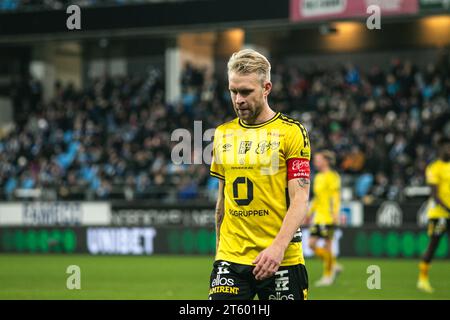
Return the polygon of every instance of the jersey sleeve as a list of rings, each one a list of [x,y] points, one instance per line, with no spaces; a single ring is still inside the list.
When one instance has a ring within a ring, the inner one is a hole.
[[[303,125],[299,124],[299,125],[292,128],[287,136],[286,148],[286,152],[285,157],[286,157],[286,161],[293,158],[301,159],[310,160],[310,152],[311,154],[309,136],[307,130]]]
[[[426,180],[427,184],[431,185],[435,185],[439,184],[439,169],[438,167],[435,163],[430,165],[426,168]]]
[[[299,124],[289,130],[289,134],[286,135],[285,154],[286,163],[287,169],[287,176],[288,180],[299,178],[303,178],[310,179],[310,148],[309,137],[307,132],[303,125]]]
[[[210,175],[217,178],[224,180],[225,180],[225,171],[221,161],[220,162],[219,155],[219,150],[221,138],[221,133],[219,129],[216,129],[214,136],[213,147],[213,151],[211,164],[210,169]]]

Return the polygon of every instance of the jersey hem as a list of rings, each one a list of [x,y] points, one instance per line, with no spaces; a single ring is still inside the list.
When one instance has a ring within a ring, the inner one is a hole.
[[[221,260],[238,264],[250,266],[254,266],[256,265],[252,263],[252,260],[242,260],[234,258],[227,258],[223,256],[216,256],[215,259],[215,261]],[[298,265],[300,264],[305,265],[305,261],[301,259],[296,260],[298,261],[291,261],[283,262],[279,265],[282,266],[291,266]]]

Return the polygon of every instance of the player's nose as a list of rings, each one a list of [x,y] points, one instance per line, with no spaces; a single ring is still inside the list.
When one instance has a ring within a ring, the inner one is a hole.
[[[236,93],[235,103],[238,105],[240,105],[244,103],[245,101],[245,99],[238,93],[237,95]]]

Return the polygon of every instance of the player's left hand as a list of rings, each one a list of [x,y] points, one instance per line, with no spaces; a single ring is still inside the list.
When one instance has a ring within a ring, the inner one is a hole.
[[[268,278],[272,276],[277,272],[280,265],[283,259],[284,255],[284,250],[280,247],[272,244],[272,245],[260,252],[260,253],[253,262],[256,265],[252,273],[255,275],[256,280],[263,280]]]

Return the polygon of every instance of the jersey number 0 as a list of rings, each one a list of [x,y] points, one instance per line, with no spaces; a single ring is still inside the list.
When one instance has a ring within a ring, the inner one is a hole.
[[[238,177],[234,180],[233,185],[233,197],[237,205],[245,206],[250,204],[253,199],[253,185],[252,181],[248,178],[244,177]],[[243,199],[239,199],[239,192],[238,188],[239,184],[245,184],[247,187],[247,197]]]

